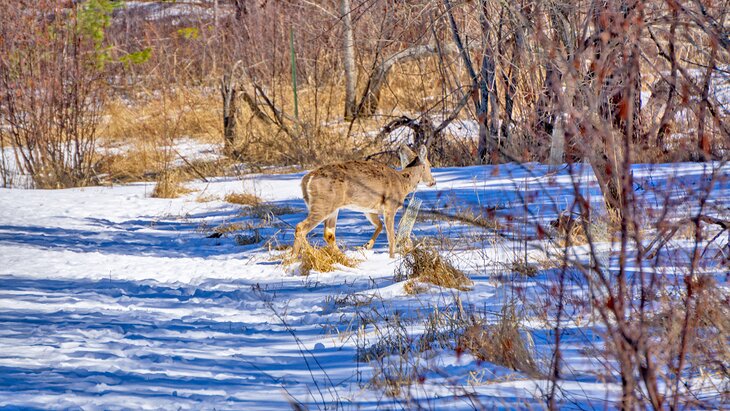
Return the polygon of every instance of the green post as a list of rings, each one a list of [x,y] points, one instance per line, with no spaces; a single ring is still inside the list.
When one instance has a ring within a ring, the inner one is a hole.
[[[294,44],[294,39],[293,28],[290,28],[290,42],[291,56],[292,78],[293,89],[294,103],[294,115],[298,122],[299,119],[298,114],[298,100],[297,85],[296,66],[296,62]]]

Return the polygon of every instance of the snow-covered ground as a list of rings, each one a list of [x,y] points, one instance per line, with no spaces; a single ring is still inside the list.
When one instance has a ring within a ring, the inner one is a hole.
[[[118,409],[287,409],[290,397],[312,408],[339,407],[353,409],[403,408],[368,383],[374,373],[372,364],[355,360],[362,348],[372,345],[388,318],[398,314],[412,334],[423,332],[423,320],[428,313],[453,307],[458,296],[464,305],[496,313],[515,290],[515,282],[498,281],[514,258],[525,253],[523,242],[479,237],[475,228],[429,219],[417,222],[414,235],[450,238],[454,263],[470,275],[476,285],[468,292],[435,289],[413,297],[393,278],[400,259],[388,259],[386,235],[381,235],[372,251],[356,251],[373,234],[371,224],[358,212],[341,212],[338,224],[338,241],[363,262],[355,267],[301,277],[295,266],[284,267],[270,248],[292,242],[292,227],[305,216],[299,185],[301,174],[249,176],[242,181],[228,178],[188,185],[196,191],[180,199],[151,199],[152,183],[59,190],[0,189],[0,407]],[[555,171],[540,165],[452,168],[433,170],[438,186],[417,191],[426,208],[446,211],[463,206],[493,210],[500,221],[550,221],[573,200],[567,168]],[[426,408],[450,409],[542,407],[547,381],[446,351],[429,359],[431,372],[412,391]],[[692,201],[711,179],[712,167],[706,164],[635,166],[635,191],[647,209],[669,202],[678,215],[688,215],[699,206]],[[587,326],[564,335],[568,345],[563,354],[570,372],[559,388],[563,408],[612,408],[620,395],[620,385],[597,376],[595,361],[583,347],[596,338]],[[277,216],[255,216],[221,200],[226,193],[250,191],[287,212]],[[210,229],[225,223],[240,223],[245,231],[260,230],[265,242],[239,246],[232,235],[209,239]],[[717,177],[706,208],[722,212],[730,203],[728,168],[714,171]],[[527,318],[525,324],[538,354],[548,352],[553,336],[539,320]],[[552,277],[548,273],[517,281],[521,293],[538,299]],[[596,210],[602,202],[594,179],[578,174]],[[311,242],[322,242],[322,226],[313,231]],[[718,276],[721,287],[727,287],[727,277]],[[717,249],[728,242],[719,238]],[[720,394],[707,391],[709,399]]]
[[[196,161],[215,161],[222,158],[222,144],[204,143],[189,137],[176,138],[172,145],[162,145],[156,148],[161,152],[168,154],[171,158],[170,166],[181,167]],[[22,161],[18,164],[16,153],[12,147],[5,147],[0,153],[0,188],[4,184],[9,187],[18,188],[33,188],[33,181],[31,176],[23,172]],[[96,144],[95,151],[100,156],[127,155],[134,152],[135,146],[130,143],[112,143],[105,142]]]
[[[177,167],[185,165],[185,162],[202,161],[215,161],[221,159],[222,144],[218,144],[201,142],[189,137],[182,137],[175,140],[173,145],[162,145],[158,147],[158,151],[171,153],[173,159],[171,165]],[[121,155],[128,154],[134,150],[134,146],[131,144],[124,143],[115,145],[101,145],[97,146],[97,152],[101,155]]]

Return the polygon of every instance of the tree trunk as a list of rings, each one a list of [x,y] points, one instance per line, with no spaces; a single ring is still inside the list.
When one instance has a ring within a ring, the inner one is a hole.
[[[495,157],[498,153],[499,148],[497,144],[498,123],[498,111],[499,111],[496,86],[495,63],[489,40],[490,25],[486,15],[487,9],[487,5],[486,0],[481,0],[480,3],[481,8],[479,17],[481,29],[483,52],[482,62],[480,72],[479,87],[481,98],[481,103],[477,110],[480,124],[479,141],[478,149],[480,162],[485,164],[491,161],[491,157]]]
[[[711,51],[709,60],[706,71],[704,75],[699,113],[698,116],[698,156],[701,161],[708,161],[711,157],[711,145],[709,136],[706,132],[705,128],[708,96],[712,78],[712,73],[715,68],[715,60],[717,48],[713,47]]]
[[[564,119],[563,114],[555,118],[553,125],[549,158],[548,164],[552,165],[558,165],[563,164],[565,140]]]
[[[521,27],[516,27],[514,35],[514,41],[512,55],[512,63],[510,66],[509,73],[504,75],[504,81],[507,86],[505,92],[505,118],[501,128],[502,128],[501,134],[505,139],[509,139],[510,135],[510,128],[513,121],[513,116],[514,100],[517,90],[517,84],[519,80],[521,62],[521,58],[524,41]]]
[[[562,84],[574,88],[576,84],[570,84],[571,80],[563,81],[563,71],[567,74],[568,70],[562,70],[551,60],[545,60],[545,78],[541,94],[538,100],[536,110],[536,122],[535,129],[541,139],[550,138],[551,148],[548,160],[550,164],[562,164],[565,153],[565,123],[566,119],[564,115],[566,105],[572,105],[575,94],[567,93],[561,97]],[[575,36],[570,21],[569,15],[570,11],[567,5],[559,2],[549,2],[547,11],[552,30],[552,40],[558,50],[561,42],[566,53],[564,61],[571,61],[574,57],[576,46]]]
[[[216,74],[217,68],[218,39],[219,31],[219,22],[218,9],[219,7],[218,0],[214,0],[213,8],[214,22],[214,31],[213,35],[214,39],[214,46],[216,50],[213,50],[212,55],[212,73]]]
[[[570,138],[568,132],[569,116],[567,107],[573,104],[576,93],[576,84],[575,77],[568,72],[562,79],[562,93],[558,100],[560,112],[553,118],[551,137],[549,160],[549,165],[559,165],[566,161],[565,156],[566,145],[570,144]]]
[[[351,0],[341,0],[340,5],[344,29],[343,30],[343,62],[345,74],[345,111],[344,116],[346,120],[353,120],[356,116],[356,103],[355,99],[357,72],[356,74],[355,58],[354,39],[352,21],[351,4]]]
[[[612,145],[613,139],[608,140],[612,142],[604,142],[603,147],[595,148],[593,153],[587,156],[592,167],[602,193],[606,207],[610,214],[618,218],[621,214],[621,211],[624,207],[624,201],[621,188],[621,167],[623,153],[618,143]]]
[[[232,81],[230,74],[225,74],[221,82],[221,94],[223,102],[223,118],[224,140],[224,154],[229,157],[237,157],[237,151],[238,145],[236,128],[237,122],[236,118],[237,112],[236,97],[237,91],[235,86]]]
[[[640,109],[641,103],[640,98],[641,84],[638,61],[638,40],[644,25],[636,22],[643,22],[642,6],[638,0],[614,0],[602,2],[595,7],[593,19],[597,31],[596,35],[594,64],[589,75],[590,81],[601,81],[598,99],[598,119],[596,136],[588,136],[596,140],[590,142],[590,149],[596,153],[587,153],[602,191],[607,208],[617,219],[622,216],[631,187],[626,182],[630,180],[630,170],[623,165],[626,158],[630,158],[632,145],[640,143],[641,137]],[[627,27],[623,30],[617,32],[616,27]],[[604,77],[599,72],[610,73]]]

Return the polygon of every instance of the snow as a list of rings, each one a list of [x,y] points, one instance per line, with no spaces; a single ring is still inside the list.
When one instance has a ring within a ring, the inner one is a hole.
[[[147,20],[157,20],[173,18],[210,18],[214,18],[215,12],[211,1],[194,1],[160,3],[160,2],[124,1],[124,11],[129,12],[141,13]],[[221,3],[218,7],[218,13],[223,14],[227,14],[231,12],[231,8]]]
[[[299,183],[303,173],[248,176],[241,180],[222,178],[187,184],[196,191],[179,199],[150,199],[153,183],[57,190],[0,189],[0,407],[20,408],[239,409],[289,409],[289,397],[312,408],[337,405],[358,410],[400,406],[367,383],[374,373],[372,364],[356,361],[360,346],[371,346],[387,318],[399,314],[412,334],[423,332],[423,316],[435,309],[448,310],[458,296],[465,306],[497,313],[516,286],[538,302],[551,274],[509,283],[496,280],[517,255],[535,259],[541,253],[519,241],[485,239],[466,226],[426,220],[417,222],[414,232],[417,237],[442,235],[454,241],[453,261],[476,282],[471,292],[458,292],[433,287],[427,293],[411,297],[393,277],[400,260],[388,258],[386,236],[380,235],[373,251],[354,250],[372,236],[372,225],[359,213],[341,212],[337,237],[361,263],[355,267],[301,277],[295,267],[282,266],[268,246],[292,243],[292,227],[305,216]],[[521,215],[528,221],[548,222],[572,201],[568,169],[531,164],[434,169],[437,186],[416,191],[427,209],[451,210],[462,205],[493,208],[497,219]],[[541,407],[548,382],[448,351],[428,360],[434,371],[411,394],[432,408],[473,409],[477,403],[489,408]],[[729,169],[710,164],[639,165],[634,168],[637,195],[646,206],[660,209],[664,201],[675,203],[678,217],[694,212],[700,207],[692,201],[716,174],[706,209],[722,211],[730,202]],[[604,382],[595,373],[596,361],[580,349],[595,337],[588,327],[566,335],[565,357],[576,377],[563,380],[559,392],[565,408],[613,408],[622,391],[617,383]],[[269,225],[220,199],[229,192],[253,192],[276,206],[292,208],[290,213],[275,217]],[[231,236],[209,239],[207,229],[225,223],[257,223],[268,242],[240,247]],[[527,318],[526,325],[538,353],[548,352],[552,337],[543,322]],[[587,169],[575,171],[596,210],[602,207],[597,185]],[[322,226],[314,230],[310,241],[322,244]],[[516,223],[511,230],[530,232],[527,223]],[[206,202],[196,201],[205,196],[219,199]]]
[[[196,161],[214,161],[222,158],[221,152],[223,148],[221,144],[205,143],[189,137],[176,138],[172,145],[159,145],[159,151],[172,153],[173,157],[172,165],[177,167],[185,165],[185,161],[191,162]],[[97,147],[97,152],[102,155],[127,155],[134,152],[134,145],[125,143],[113,145],[105,145]]]

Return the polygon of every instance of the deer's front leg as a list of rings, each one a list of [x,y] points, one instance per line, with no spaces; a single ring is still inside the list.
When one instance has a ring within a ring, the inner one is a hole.
[[[309,215],[295,227],[295,238],[292,253],[293,257],[299,257],[303,246],[307,243],[307,235],[310,231],[324,220],[324,216],[318,213],[310,211]]]
[[[386,231],[388,239],[389,249],[389,254],[390,258],[395,258],[395,241],[396,243],[395,234],[394,222],[395,218],[395,211],[385,212],[385,219]]]

